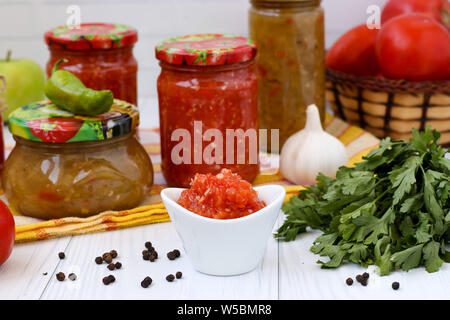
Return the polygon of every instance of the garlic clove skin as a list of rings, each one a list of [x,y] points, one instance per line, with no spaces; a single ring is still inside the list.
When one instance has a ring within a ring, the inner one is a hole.
[[[319,112],[315,105],[310,105],[307,109],[307,121],[304,129],[291,136],[286,142],[282,149],[280,157],[280,168],[281,172],[285,178],[294,183],[300,185],[312,185],[316,183],[316,177],[320,172],[327,176],[334,178],[339,167],[348,164],[348,156],[345,146],[338,139],[324,131],[321,125]]]

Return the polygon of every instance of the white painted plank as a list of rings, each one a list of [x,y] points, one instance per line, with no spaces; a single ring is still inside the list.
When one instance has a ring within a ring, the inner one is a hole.
[[[348,264],[336,269],[324,270],[315,262],[320,259],[328,259],[314,254],[309,250],[316,237],[320,235],[320,231],[314,231],[301,235],[293,242],[280,242],[280,276],[279,280],[280,286],[280,299],[381,299],[450,299],[450,289],[448,285],[450,281],[450,265],[445,263],[440,271],[432,274],[426,272],[424,268],[415,269],[408,272],[396,271],[387,276],[380,277],[375,271],[375,267],[371,266],[367,269],[355,264]],[[348,277],[355,279],[356,275],[367,271],[370,275],[368,286],[364,287],[355,281],[353,285],[349,287],[345,282]],[[399,281],[400,287],[399,291],[394,291],[391,286],[393,281]]]
[[[218,277],[201,274],[194,270],[185,254],[180,241],[171,223],[163,223],[109,232],[85,235],[74,237],[66,251],[66,258],[58,267],[57,272],[62,271],[67,273],[71,270],[78,270],[78,279],[75,283],[70,281],[58,282],[55,278],[51,280],[42,297],[44,299],[277,299],[278,271],[277,243],[273,239],[269,240],[265,259],[258,269],[244,275],[233,277]],[[122,270],[109,271],[105,265],[95,265],[94,258],[111,249],[116,249],[119,253],[117,260],[123,262]],[[144,261],[141,254],[145,241],[151,241],[159,254],[159,259],[155,262]],[[180,249],[182,256],[174,261],[169,261],[165,254],[176,248]],[[174,274],[178,271],[183,271],[183,278],[170,283],[164,279],[170,273]],[[116,278],[116,282],[108,286],[103,285],[102,278],[112,273]],[[152,284],[148,289],[141,288],[140,283],[148,275],[154,280]]]
[[[54,239],[30,243],[15,245],[11,256],[6,263],[0,266],[0,299],[39,299],[48,283],[54,276],[54,272],[61,261],[58,256],[59,252],[64,251],[70,241],[70,237]],[[42,274],[47,273],[47,275]]]

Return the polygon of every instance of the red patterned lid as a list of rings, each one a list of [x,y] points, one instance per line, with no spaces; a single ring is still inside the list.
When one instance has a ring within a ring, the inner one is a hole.
[[[103,23],[88,23],[84,24],[81,24],[80,28],[76,28],[68,26],[60,26],[50,30],[45,33],[45,40],[50,48],[59,48],[69,50],[91,50],[119,48],[133,45],[137,40],[137,31],[129,26],[121,24]]]
[[[166,63],[178,65],[193,65],[206,66],[223,65],[253,60],[256,54],[256,44],[252,41],[245,37],[222,34],[202,34],[200,35],[190,35],[173,38],[164,41],[157,45],[155,49],[156,53],[156,58]]]

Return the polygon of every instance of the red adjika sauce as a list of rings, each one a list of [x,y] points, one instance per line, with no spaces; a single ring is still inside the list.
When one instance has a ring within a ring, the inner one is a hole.
[[[156,48],[156,56],[160,61],[162,70],[157,82],[159,103],[161,140],[162,171],[169,186],[188,187],[189,183],[196,173],[205,173],[218,174],[222,168],[227,168],[238,174],[247,181],[253,181],[260,169],[257,158],[258,144],[257,76],[255,71],[254,58],[256,54],[256,46],[246,38],[213,34],[214,35],[197,35],[174,38],[161,43]],[[234,162],[227,161],[227,146],[226,133],[227,129],[246,131],[251,128],[257,134],[255,139],[246,138],[244,147],[238,150],[237,138],[234,147]],[[173,150],[180,143],[181,139],[174,139],[172,135],[176,129],[186,129],[191,136],[189,162],[176,163],[173,157]],[[205,150],[213,141],[219,144],[214,138],[206,142],[203,135],[209,129],[218,129],[223,137],[221,152],[223,161],[205,161]],[[203,141],[199,148],[195,147],[195,121],[202,123],[200,136]],[[238,161],[238,155],[245,157],[245,161]],[[253,156],[256,152],[256,162]]]
[[[45,33],[45,39],[50,51],[50,58],[46,67],[47,75],[50,76],[52,68],[57,61],[63,58],[69,60],[65,63],[61,64],[60,68],[71,72],[81,79],[85,86],[98,90],[111,90],[116,98],[137,105],[137,76],[138,64],[133,55],[133,47],[137,40],[137,31],[127,25],[106,23],[81,24],[80,29],[65,26],[57,27]]]
[[[251,184],[243,179],[238,175],[233,173],[227,169],[223,169],[218,175],[206,174],[196,174],[194,179],[192,180],[190,189],[184,190],[177,203],[190,211],[205,217],[217,219],[232,219],[246,216],[258,211],[266,206],[264,201],[259,200],[257,192],[253,189]]]

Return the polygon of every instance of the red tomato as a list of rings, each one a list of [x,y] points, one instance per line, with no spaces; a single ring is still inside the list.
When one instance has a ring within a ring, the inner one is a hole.
[[[14,243],[15,235],[15,223],[12,215],[9,209],[4,202],[0,201],[0,265],[2,265],[9,257],[12,251]]]
[[[377,39],[376,48],[378,63],[382,72],[387,78],[396,79],[404,79],[413,81],[440,80],[446,80],[450,79],[450,35],[446,28],[427,15],[414,13],[402,15],[394,18],[384,25],[380,31]]]
[[[438,22],[442,22],[442,15],[443,11],[447,11],[449,5],[447,0],[390,0],[383,9],[381,19],[382,24],[395,17],[407,13],[423,13],[437,20]]]
[[[49,119],[45,119],[31,120],[27,122],[33,135],[41,139],[42,141],[47,142],[62,143],[66,142],[72,138],[77,134],[81,127],[84,121],[80,119],[74,118],[53,118]]]
[[[356,27],[344,34],[331,48],[328,52],[326,58],[326,65],[330,68],[339,71],[359,76],[369,76],[376,75],[379,71],[376,57],[375,46],[378,30],[374,29],[369,29],[365,24]]]

